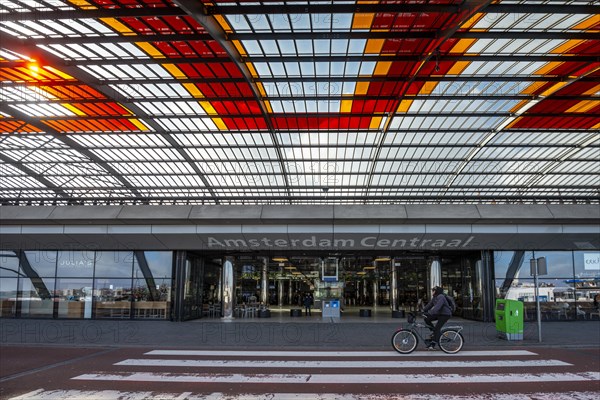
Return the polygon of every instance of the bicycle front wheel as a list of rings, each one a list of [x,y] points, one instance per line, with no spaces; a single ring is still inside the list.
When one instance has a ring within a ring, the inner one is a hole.
[[[405,329],[401,329],[394,333],[392,337],[392,345],[394,349],[398,352],[402,354],[407,354],[412,352],[416,349],[418,342],[416,335],[412,331]]]
[[[449,330],[442,332],[439,342],[439,346],[442,351],[449,354],[454,354],[461,350],[464,344],[464,339],[461,333],[457,331],[453,330]]]

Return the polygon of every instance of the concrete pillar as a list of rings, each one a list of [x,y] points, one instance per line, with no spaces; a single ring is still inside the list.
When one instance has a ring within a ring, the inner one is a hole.
[[[233,257],[225,257],[223,264],[222,271],[222,311],[223,315],[222,319],[227,320],[233,320],[233,313],[235,297],[235,289],[234,270]]]

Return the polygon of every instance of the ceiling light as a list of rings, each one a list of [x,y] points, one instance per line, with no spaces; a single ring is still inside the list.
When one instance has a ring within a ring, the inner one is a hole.
[[[273,260],[271,261],[278,262],[286,262],[289,260],[285,257],[275,257],[271,259]]]
[[[365,270],[373,270],[377,267],[373,266],[366,266],[362,268]]]
[[[381,262],[390,261],[391,259],[391,257],[387,256],[389,257],[381,257],[375,258],[374,262]]]

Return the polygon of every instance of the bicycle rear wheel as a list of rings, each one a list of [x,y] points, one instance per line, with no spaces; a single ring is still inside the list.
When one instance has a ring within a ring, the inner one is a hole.
[[[442,332],[439,342],[439,346],[442,351],[449,354],[454,354],[461,350],[464,344],[464,339],[461,333],[457,331],[453,330],[447,330]]]
[[[407,354],[412,352],[416,349],[418,342],[416,335],[412,331],[405,329],[397,330],[392,337],[392,345],[394,349],[398,352],[402,354]]]

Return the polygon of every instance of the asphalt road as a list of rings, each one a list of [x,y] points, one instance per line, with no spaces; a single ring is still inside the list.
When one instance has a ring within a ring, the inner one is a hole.
[[[136,399],[273,399],[280,400],[295,399],[400,399],[413,400],[432,399],[573,400],[597,400],[600,396],[600,346],[563,349],[521,346],[466,350],[456,355],[421,349],[410,355],[400,355],[391,349],[366,351],[305,349],[298,351],[275,349],[203,349],[179,347],[100,347],[5,345],[0,348],[0,399],[56,399],[65,400]]]

